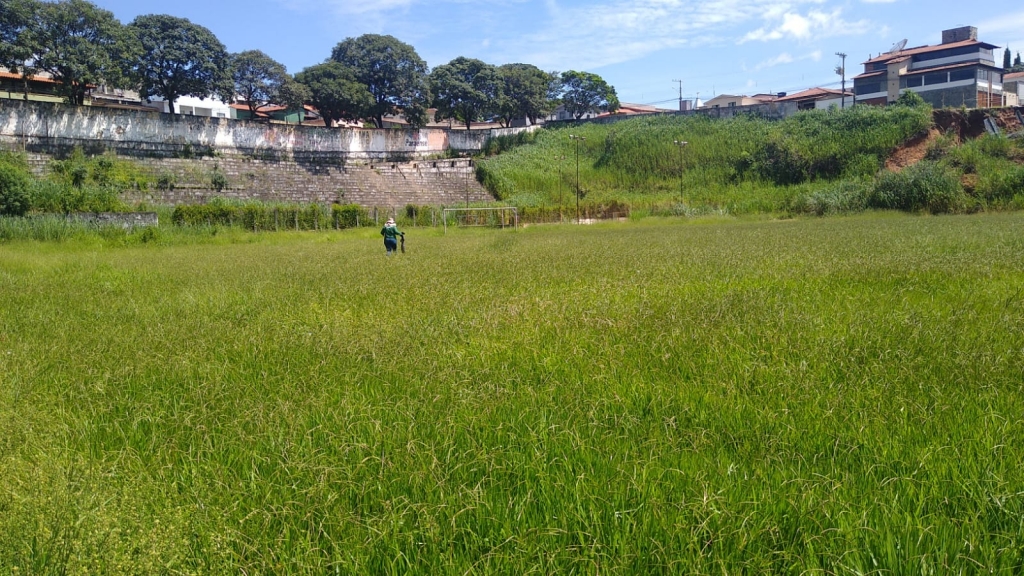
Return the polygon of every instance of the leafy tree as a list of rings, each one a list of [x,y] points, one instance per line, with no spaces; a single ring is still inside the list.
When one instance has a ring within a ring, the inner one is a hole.
[[[578,120],[588,113],[603,111],[613,112],[619,108],[619,102],[614,87],[610,86],[598,75],[586,72],[568,71],[561,74],[562,93],[561,98],[564,108]]]
[[[319,112],[323,118],[327,127],[331,127],[335,121],[343,119],[355,120],[366,116],[373,108],[376,101],[367,87],[357,80],[355,71],[339,62],[330,61],[309,67],[296,75],[296,80],[308,89],[310,102]]]
[[[499,91],[499,76],[496,68],[479,60],[459,57],[446,64],[437,67],[430,73],[430,87],[433,94],[438,119],[456,119],[464,123],[469,130],[473,121],[480,120],[489,113],[497,111],[497,103]]]
[[[277,102],[289,110],[297,110],[301,111],[306,103],[311,100],[311,93],[309,88],[297,81],[292,76],[286,76],[279,89],[278,93]]]
[[[0,0],[0,66],[6,67],[13,72],[19,72],[32,57],[33,53],[31,42],[30,26],[36,18],[40,5],[34,0]]]
[[[245,100],[249,109],[251,119],[256,119],[256,112],[259,107],[278,99],[281,88],[288,77],[285,67],[259,50],[251,50],[239,53],[232,56],[231,68],[235,94]]]
[[[115,55],[130,55],[132,50],[122,26],[110,11],[101,9],[85,0],[62,0],[58,2],[45,2],[40,5],[34,21],[28,28],[29,44],[33,53],[32,64],[35,69],[48,72],[58,84],[58,92],[73,104],[82,105],[91,86],[104,83],[114,86],[123,86],[125,81]]]
[[[1003,69],[1007,69],[1011,68],[1011,53],[1008,47],[1004,49],[1003,62]]]
[[[140,95],[147,99],[158,95],[168,103],[170,113],[175,114],[174,102],[180,97],[189,96],[204,98],[216,95],[229,102],[234,95],[230,70],[230,58],[223,45],[211,31],[186,19],[165,15],[142,15],[128,25],[139,45],[140,54],[132,67],[132,74],[139,87]]]
[[[1014,70],[1019,68],[1024,67],[1024,62],[1022,62],[1021,56],[1019,52],[1018,52],[1013,63]]]
[[[500,78],[500,92],[497,111],[501,122],[508,127],[514,118],[527,118],[532,124],[550,112],[553,107],[553,101],[557,98],[559,86],[557,74],[545,72],[533,65],[514,63],[497,67]]]
[[[378,128],[383,128],[383,116],[404,111],[411,125],[420,125],[425,122],[425,104],[429,99],[427,88],[427,65],[418,55],[413,47],[389,35],[366,34],[356,38],[348,38],[337,45],[332,51],[331,60],[346,65],[354,71],[356,80],[366,86],[375,101],[367,113]]]

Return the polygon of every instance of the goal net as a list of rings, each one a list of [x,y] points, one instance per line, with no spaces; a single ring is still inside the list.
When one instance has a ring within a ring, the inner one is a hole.
[[[448,226],[471,226],[505,228],[518,228],[518,210],[514,207],[506,207],[468,208],[443,208],[443,221],[446,234]]]

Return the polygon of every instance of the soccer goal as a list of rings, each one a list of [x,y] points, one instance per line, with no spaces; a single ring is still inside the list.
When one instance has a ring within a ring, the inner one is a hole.
[[[442,218],[446,235],[450,217],[454,226],[473,226],[505,228],[509,227],[518,229],[518,212],[516,207],[507,206],[505,207],[468,208],[443,208]]]

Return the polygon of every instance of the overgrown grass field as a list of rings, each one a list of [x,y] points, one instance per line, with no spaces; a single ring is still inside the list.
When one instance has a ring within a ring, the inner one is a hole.
[[[596,574],[767,573],[888,574],[1019,573],[1024,567],[1024,214],[942,217],[879,215],[789,221],[679,220],[528,228],[518,232],[425,230],[409,235],[407,255],[386,259],[375,231],[224,235],[205,242],[122,245],[98,237],[57,243],[17,242],[0,245],[0,574]]]

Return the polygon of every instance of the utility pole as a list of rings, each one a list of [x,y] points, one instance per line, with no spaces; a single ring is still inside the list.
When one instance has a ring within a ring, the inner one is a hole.
[[[671,80],[674,82],[679,84],[679,111],[682,112],[683,110],[683,103],[682,84],[682,80]]]
[[[841,99],[841,108],[845,108],[845,59],[847,56],[847,54],[841,52],[837,52],[836,55],[840,57],[842,61],[842,64],[836,68],[836,73],[841,76],[841,88],[842,92]]]

